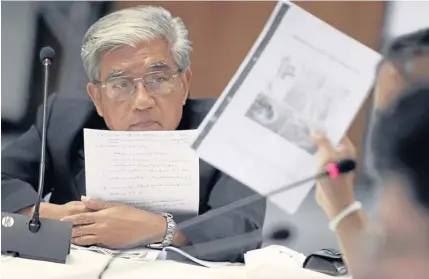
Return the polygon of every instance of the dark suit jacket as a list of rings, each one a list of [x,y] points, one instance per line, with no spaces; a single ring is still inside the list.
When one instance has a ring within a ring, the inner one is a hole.
[[[80,200],[81,195],[85,194],[83,143],[83,128],[107,129],[104,120],[97,115],[94,105],[89,98],[67,94],[54,95],[49,98],[48,107],[48,115],[46,169],[44,195],[51,192],[51,203],[62,204],[75,200]],[[16,212],[34,204],[37,199],[41,139],[42,115],[40,110],[36,123],[23,135],[2,150],[2,183],[1,187],[2,195],[2,211],[11,212]],[[197,225],[187,228],[183,232],[192,245],[193,254],[204,259],[222,261],[226,260],[235,261],[242,261],[244,252],[260,247],[260,241],[237,248],[230,245],[225,245],[225,251],[220,252],[206,253],[202,243],[216,241],[209,247],[205,247],[211,249],[222,244],[215,242],[222,239],[256,231],[255,234],[261,235],[265,210],[265,199],[247,206],[227,213]],[[254,194],[252,190],[223,174],[216,169],[200,160],[200,195],[199,214],[203,214],[210,210]],[[201,99],[199,100],[189,100],[184,107],[183,116],[178,129],[193,129],[197,128],[213,104],[215,100]]]

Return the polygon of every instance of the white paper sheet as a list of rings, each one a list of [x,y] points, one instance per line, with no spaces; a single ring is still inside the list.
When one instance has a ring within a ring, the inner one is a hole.
[[[272,245],[259,249],[253,250],[245,253],[244,258],[246,266],[250,268],[255,268],[259,267],[263,265],[271,264],[275,264],[285,266],[302,267],[306,258],[304,254],[298,252],[284,246],[278,245]]]
[[[134,248],[122,250],[118,250],[105,248],[97,246],[92,246],[86,247],[72,244],[71,249],[77,250],[81,250],[90,251],[101,254],[111,256],[117,255],[118,258],[122,258],[134,260],[148,261],[163,260],[167,260],[167,253],[175,253],[179,254],[195,263],[208,268],[217,268],[226,266],[237,265],[243,265],[229,262],[214,262],[202,260],[196,258],[176,247],[169,246],[159,250],[147,248]]]
[[[84,129],[86,190],[86,195],[92,198],[125,203],[147,210],[162,212],[170,212],[192,214],[197,214],[199,205],[199,159],[196,153],[189,146],[195,130],[180,131],[128,132]]]
[[[93,252],[105,255],[112,256],[118,255],[117,258],[124,258],[133,260],[152,261],[156,260],[162,251],[153,249],[145,248],[135,248],[123,250],[119,250],[109,249],[97,246],[92,246],[86,247],[72,244],[70,249],[79,250],[91,251]]]
[[[335,145],[339,143],[367,96],[374,78],[376,65],[380,58],[379,54],[342,33],[293,4],[287,1],[278,3],[272,15],[260,36],[239,69],[199,128],[198,133],[192,145],[201,158],[262,194],[315,174],[316,168],[315,148],[310,137],[310,129],[324,131]],[[295,213],[314,183],[309,184],[275,196],[272,201],[291,214]]]
[[[163,254],[160,255],[159,259],[166,259],[167,256],[166,253],[171,252],[177,253],[190,260],[202,266],[209,268],[216,268],[235,265],[235,266],[239,265],[243,265],[239,263],[223,262],[216,262],[201,260],[194,257],[180,249],[176,247],[170,246],[167,247],[163,248]]]

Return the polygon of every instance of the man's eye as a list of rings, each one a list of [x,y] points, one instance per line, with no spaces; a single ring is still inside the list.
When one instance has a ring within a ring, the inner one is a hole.
[[[151,77],[149,80],[150,82],[155,83],[161,83],[169,80],[167,79],[169,78],[167,78],[163,76],[154,76],[156,77]]]
[[[163,73],[159,73],[155,74],[146,75],[145,80],[147,83],[162,83],[168,81],[169,79],[168,75],[167,75]]]
[[[118,82],[113,85],[114,88],[121,89],[128,88],[130,85],[130,83],[125,81],[121,82]]]

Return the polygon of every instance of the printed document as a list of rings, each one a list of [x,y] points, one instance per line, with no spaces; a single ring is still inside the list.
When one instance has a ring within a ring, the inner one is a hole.
[[[84,129],[85,168],[86,182],[86,196],[93,198],[98,198],[104,200],[125,203],[139,208],[156,212],[170,212],[196,215],[199,207],[199,159],[195,151],[190,148],[191,139],[194,135],[194,130],[182,131],[170,131],[130,132]]]
[[[267,24],[246,58],[200,127],[192,145],[202,159],[262,194],[315,174],[317,168],[315,155],[317,151],[310,136],[310,130],[324,132],[335,145],[339,143],[368,95],[374,78],[376,65],[380,59],[379,54],[344,34],[290,2],[283,1],[278,3]],[[271,200],[290,214],[296,211],[314,184],[314,182],[274,196]]]
[[[119,258],[122,258],[134,260],[147,261],[164,260],[168,259],[167,253],[176,253],[180,255],[184,258],[204,267],[211,268],[215,268],[233,265],[242,265],[229,262],[214,262],[202,260],[196,258],[176,247],[170,246],[166,247],[161,250],[154,249],[148,248],[141,248],[141,247],[122,250],[110,249],[98,246],[91,246],[87,247],[71,244],[71,249],[89,251],[110,256],[115,256]]]

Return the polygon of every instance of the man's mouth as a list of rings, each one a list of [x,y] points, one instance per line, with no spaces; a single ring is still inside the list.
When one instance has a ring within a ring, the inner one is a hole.
[[[131,124],[130,130],[150,130],[156,127],[160,127],[159,126],[158,122],[154,121],[141,121],[136,123],[132,125]]]

